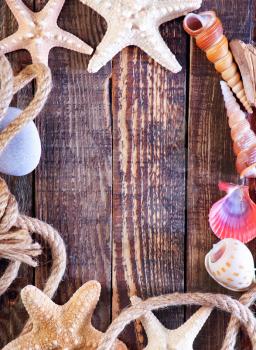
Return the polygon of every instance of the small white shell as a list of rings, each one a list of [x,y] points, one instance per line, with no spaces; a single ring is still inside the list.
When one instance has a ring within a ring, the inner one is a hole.
[[[255,277],[254,262],[252,254],[245,244],[233,238],[227,238],[215,244],[205,258],[205,266],[207,271],[213,279],[225,288],[235,291],[243,291],[249,289],[251,285],[255,282]]]

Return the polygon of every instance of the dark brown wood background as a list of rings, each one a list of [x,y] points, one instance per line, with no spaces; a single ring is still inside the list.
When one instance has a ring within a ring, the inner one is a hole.
[[[183,66],[182,72],[175,75],[161,67],[137,48],[127,48],[97,74],[89,75],[86,71],[89,57],[62,49],[53,49],[50,55],[50,65],[53,73],[54,89],[43,112],[36,121],[41,136],[43,149],[41,162],[34,174],[20,178],[7,177],[10,188],[17,197],[21,211],[47,221],[60,231],[66,243],[68,258],[67,271],[55,299],[59,303],[64,303],[80,285],[91,279],[98,279],[102,285],[101,299],[94,316],[94,324],[104,332],[113,317],[129,304],[129,296],[136,294],[144,298],[154,295],[176,291],[228,292],[211,280],[204,268],[204,257],[216,239],[209,229],[207,216],[211,204],[221,196],[217,188],[218,180],[237,181],[228,125],[219,85],[219,77],[203,54],[189,39],[182,29],[182,18],[162,25],[161,32],[165,40]],[[36,270],[23,266],[18,278],[6,294],[0,298],[0,347],[19,334],[26,317],[19,295],[21,288],[30,283],[41,287],[48,275],[51,262],[48,254],[44,253]],[[214,9],[222,19],[228,38],[238,38],[248,41],[254,39],[255,0],[205,0],[201,9]],[[78,36],[95,48],[106,31],[105,21],[89,8],[74,0],[67,0],[59,19],[60,26]],[[214,350],[220,348],[228,318],[222,313],[214,312],[195,343],[195,349]],[[192,311],[181,307],[156,313],[164,324],[170,328],[179,326]],[[0,39],[13,33],[17,25],[4,0],[0,0]],[[145,339],[141,325],[127,327],[122,336],[131,349],[142,349]],[[30,63],[30,56],[24,51],[8,55],[16,72]],[[31,85],[19,93],[13,104],[22,108],[27,105],[34,93]],[[27,1],[26,5],[35,10],[40,10],[46,1]],[[247,340],[242,340],[238,348],[250,349]]]

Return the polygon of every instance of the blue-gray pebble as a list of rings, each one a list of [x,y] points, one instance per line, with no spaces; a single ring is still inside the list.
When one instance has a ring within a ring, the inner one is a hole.
[[[0,172],[6,174],[16,176],[21,176],[26,175],[33,171],[37,166],[40,160],[41,154],[41,143],[39,134],[37,129],[33,121],[31,121],[9,142],[5,148],[0,154]],[[7,114],[4,118],[0,123],[0,132],[12,121],[18,117],[22,110],[13,107],[9,107]]]

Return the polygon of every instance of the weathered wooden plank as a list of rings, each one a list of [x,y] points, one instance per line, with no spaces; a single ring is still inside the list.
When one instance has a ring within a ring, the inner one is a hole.
[[[113,92],[113,250],[113,318],[129,303],[129,297],[136,294],[146,298],[150,296],[173,291],[183,291],[184,285],[185,181],[185,117],[186,95],[186,40],[182,28],[181,19],[164,25],[162,33],[168,44],[177,55],[183,67],[183,71],[175,76],[154,62],[137,48],[127,48],[113,60],[112,88]],[[131,349],[142,349],[143,335],[140,326],[136,326],[136,337],[132,328],[127,328],[124,339]],[[163,312],[158,315],[169,326],[174,327],[183,321],[183,309],[177,309],[170,312]]]
[[[237,183],[238,179],[236,175],[235,160],[232,149],[230,134],[219,83],[220,79],[211,63],[207,61],[204,53],[197,49],[193,42],[192,49],[190,79],[190,85],[188,135],[188,200],[187,205],[188,209],[187,264],[187,287],[188,291],[220,292],[229,293],[226,289],[220,287],[209,277],[204,267],[204,257],[217,239],[210,231],[208,223],[208,213],[212,204],[224,194],[218,191],[218,181],[223,180]],[[228,38],[238,38],[249,41],[252,28],[252,1],[234,1],[206,0],[203,5],[202,9],[214,9],[222,20]],[[219,349],[225,332],[228,318],[220,313],[214,313],[196,342],[195,349]]]
[[[51,224],[60,231],[66,243],[68,259],[68,264],[65,279],[58,292],[57,302],[64,303],[81,284],[91,279],[96,279],[102,283],[103,290],[95,324],[101,329],[105,329],[109,323],[110,318],[111,260],[111,212],[112,174],[111,163],[112,149],[111,120],[109,102],[109,86],[110,64],[97,75],[90,75],[86,72],[88,57],[80,54],[62,49],[54,49],[50,55],[50,66],[52,70],[54,87],[46,107],[37,122],[41,135],[43,147],[41,162],[35,176],[35,188],[36,192],[35,211],[37,216]],[[66,3],[60,16],[59,25],[63,28],[73,33],[95,47],[102,33],[102,24],[96,14],[78,1]],[[49,257],[44,257],[36,275],[36,284],[40,287],[47,277],[49,270]],[[36,1],[37,10],[41,8],[46,1]],[[96,28],[96,22],[101,24]]]
[[[20,299],[20,290],[26,285],[33,282],[33,269],[23,265],[16,280],[7,291],[0,299],[0,307],[1,311],[0,320],[0,348],[19,334],[24,325],[27,316]],[[20,212],[31,215],[33,212],[33,198],[32,175],[18,178],[4,176],[9,186],[10,190],[14,193],[19,204]],[[17,24],[11,12],[4,1],[0,0],[0,40],[5,37],[13,33],[17,28]],[[29,55],[24,51],[7,55],[13,67],[15,74],[23,68],[29,63]],[[22,109],[28,105],[32,96],[32,86],[30,85],[17,94],[12,102],[12,106],[17,106]],[[1,272],[5,265],[2,259],[1,261]],[[24,1],[28,4],[33,4],[33,1]]]

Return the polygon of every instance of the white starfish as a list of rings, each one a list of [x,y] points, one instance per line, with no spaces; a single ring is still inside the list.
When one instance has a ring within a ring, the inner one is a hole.
[[[33,63],[43,63],[48,66],[48,61],[49,51],[54,47],[61,47],[65,48],[86,54],[90,54],[94,51],[91,47],[75,36],[70,33],[59,28],[57,24],[57,19],[64,4],[65,0],[49,0],[45,7],[40,12],[33,12],[20,0],[6,0],[6,2],[18,22],[18,30],[10,36],[0,41],[0,54],[4,54],[21,49],[25,49],[30,52]]]
[[[108,26],[107,31],[102,41],[97,48],[93,57],[89,63],[88,72],[96,72],[124,48],[131,45],[136,45],[163,66],[175,73],[181,70],[181,66],[176,59],[165,43],[159,32],[159,26],[163,23],[186,14],[191,11],[198,9],[201,5],[202,0],[79,0],[93,9],[106,19]]]
[[[140,319],[147,335],[148,340],[148,344],[144,350],[193,350],[193,342],[205,323],[211,313],[212,309],[208,307],[201,307],[194,315],[181,326],[174,330],[170,330],[165,328],[154,315],[152,312],[149,312],[144,316]],[[137,304],[141,299],[137,297],[132,297],[131,300],[132,304]]]

